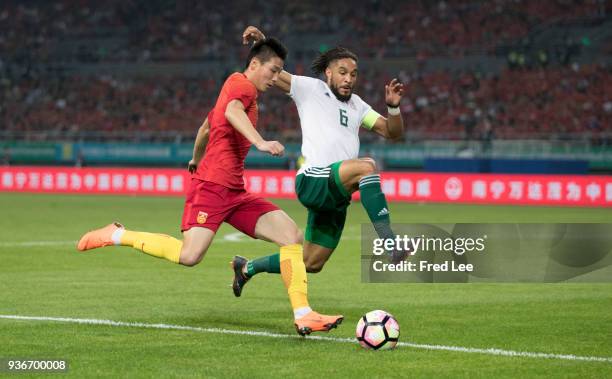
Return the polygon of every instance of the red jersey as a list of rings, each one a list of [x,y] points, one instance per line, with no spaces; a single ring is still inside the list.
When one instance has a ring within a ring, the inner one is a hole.
[[[225,81],[215,106],[209,114],[208,119],[210,127],[209,138],[204,157],[199,164],[196,172],[193,177],[206,181],[213,182],[232,189],[244,189],[243,177],[244,169],[244,161],[250,148],[251,143],[231,125],[224,115],[229,102],[236,99],[243,103],[247,116],[255,128],[258,119],[257,96],[257,90],[253,83],[249,81],[243,73],[234,73]]]

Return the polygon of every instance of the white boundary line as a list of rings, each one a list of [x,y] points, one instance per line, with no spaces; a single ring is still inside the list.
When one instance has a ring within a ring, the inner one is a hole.
[[[34,247],[57,246],[72,246],[76,247],[78,241],[18,241],[0,242],[0,248],[19,248]],[[251,238],[241,233],[232,233],[215,239],[212,244],[240,243],[238,244],[244,243],[251,242]]]
[[[164,324],[151,324],[135,322],[126,322],[98,319],[91,319],[56,317],[26,316],[14,315],[0,315],[0,319],[18,320],[25,321],[44,321],[122,327],[131,327],[157,329],[182,330],[206,333],[211,333],[265,337],[271,338],[294,339],[301,339],[301,336],[266,332],[261,331],[236,330],[217,328],[209,328]],[[409,347],[419,349],[445,351],[482,354],[513,357],[521,357],[578,361],[587,361],[612,363],[612,357],[581,356],[570,354],[556,354],[506,350],[494,348],[475,348],[455,346],[420,344],[405,342],[399,342],[398,346]],[[349,338],[341,338],[318,336],[309,336],[305,339],[343,343],[357,344],[356,340]]]
[[[14,241],[0,242],[0,248],[7,248],[34,247],[57,246],[76,246],[78,240],[72,241]],[[242,235],[242,233],[233,233],[222,237],[218,239],[215,239],[213,243],[217,244],[228,243],[241,243],[250,242],[250,237],[244,235],[244,238],[235,236],[239,234]]]
[[[76,246],[77,240],[73,241],[29,241],[7,242],[0,242],[0,247],[23,247],[46,246],[72,245]]]
[[[0,248],[11,247],[33,247],[56,246],[61,246],[76,245],[78,241],[74,240],[75,241],[16,241],[0,242]],[[223,236],[218,236],[213,242],[213,244],[232,243],[246,243],[254,240],[240,232],[233,233],[229,233]],[[360,240],[359,237],[342,236],[342,240]]]

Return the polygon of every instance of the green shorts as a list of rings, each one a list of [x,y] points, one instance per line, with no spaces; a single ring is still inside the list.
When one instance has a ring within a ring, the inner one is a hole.
[[[307,169],[296,177],[296,192],[299,200],[308,210],[308,217],[305,235],[305,240],[328,248],[335,249],[339,242],[345,223],[347,208],[350,203],[351,197],[342,184],[338,172],[341,162],[336,162],[327,167],[316,168],[312,167]]]

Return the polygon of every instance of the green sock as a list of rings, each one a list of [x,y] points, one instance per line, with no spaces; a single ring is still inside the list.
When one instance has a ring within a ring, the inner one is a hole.
[[[380,238],[396,238],[390,226],[389,208],[384,193],[382,192],[380,178],[379,174],[375,174],[362,177],[359,182],[361,202],[367,213],[377,233]]]
[[[262,272],[273,273],[280,274],[280,254],[276,253],[271,255],[258,258],[249,261],[247,265],[247,275],[250,277]]]

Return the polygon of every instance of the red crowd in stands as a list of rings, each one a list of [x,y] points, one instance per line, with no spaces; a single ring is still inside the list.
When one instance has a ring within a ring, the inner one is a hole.
[[[141,0],[17,1],[9,0],[0,5],[0,131],[19,134],[28,139],[67,138],[116,135],[147,140],[178,135],[191,138],[214,102],[225,75],[215,70],[196,79],[159,76],[153,77],[80,76],[53,72],[53,66],[68,62],[85,65],[93,62],[194,61],[218,61],[221,68],[230,57],[244,57],[246,50],[238,41],[246,24],[258,25],[269,35],[288,36],[326,36],[352,49],[362,58],[416,57],[421,60],[431,56],[457,57],[476,51],[490,54],[496,46],[522,38],[533,28],[550,23],[605,15],[612,10],[612,4],[604,0],[530,0],[369,1],[358,2],[349,7],[337,0],[289,2],[283,1],[255,2],[247,0],[227,0],[222,2]],[[496,75],[471,71],[456,74],[445,72],[398,72],[399,79],[406,84],[407,92],[401,108],[408,128],[406,139],[479,138],[484,134],[496,138],[592,138],[610,130],[612,111],[610,68],[597,65],[581,66],[575,65],[509,68]],[[283,140],[300,140],[299,123],[295,107],[287,97],[274,91],[261,97],[260,127],[264,134],[274,135]],[[392,78],[388,73],[372,69],[361,72],[358,93],[384,115],[384,84]],[[298,74],[304,72],[305,54],[315,55],[301,46],[290,46]],[[370,133],[364,133],[364,139],[377,139]]]
[[[118,0],[99,1],[89,0],[72,1],[66,0],[22,2],[16,0],[3,2],[0,6],[0,53],[16,57],[25,56],[41,61],[49,60],[106,61],[213,59],[227,59],[242,51],[239,42],[242,31],[247,24],[258,25],[269,34],[283,37],[315,34],[332,36],[336,42],[351,47],[362,57],[417,56],[423,58],[431,55],[458,56],[474,51],[490,51],[497,45],[524,37],[532,27],[553,22],[600,16],[612,11],[612,4],[604,0],[510,0],[386,1],[355,1],[349,6],[337,0],[323,2],[308,0],[298,2],[278,1],[256,2],[245,0],[229,0],[217,2],[194,1]],[[79,48],[66,55],[63,48],[66,41],[73,41]],[[89,43],[97,38],[115,39],[114,43]]]
[[[490,124],[496,138],[565,138],[581,136],[595,136],[604,131],[609,131],[612,124],[612,76],[609,69],[598,65],[575,66],[521,70],[506,70],[497,76],[466,72],[461,74],[433,73],[423,75],[400,72],[399,77],[406,85],[406,94],[401,106],[408,127],[406,139],[479,138],[486,124]],[[165,134],[171,136],[178,134],[191,138],[214,103],[223,79],[210,77],[201,80],[168,78],[121,79],[108,77],[43,80],[21,80],[2,84],[0,122],[7,131],[29,134],[31,138],[47,138],[57,136],[77,136],[83,132],[115,132],[126,137],[150,138]],[[278,91],[273,90],[261,96],[259,127],[264,134],[277,136],[284,140],[300,140],[298,114],[292,102]],[[384,84],[392,77],[373,71],[361,73],[356,93],[385,115]],[[364,133],[363,138],[374,138],[370,133]]]

